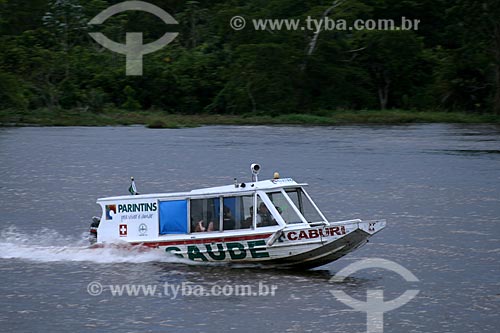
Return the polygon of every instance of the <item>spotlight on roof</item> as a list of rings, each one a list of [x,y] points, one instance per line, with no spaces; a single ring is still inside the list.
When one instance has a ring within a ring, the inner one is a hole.
[[[252,180],[256,182],[258,181],[258,175],[260,171],[261,167],[259,164],[257,164],[255,163],[251,165],[252,176]]]

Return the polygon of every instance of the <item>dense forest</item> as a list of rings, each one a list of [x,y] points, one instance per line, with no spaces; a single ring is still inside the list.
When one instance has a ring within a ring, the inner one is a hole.
[[[326,110],[398,109],[412,110],[442,110],[500,114],[500,2],[496,0],[310,0],[219,0],[205,1],[147,0],[171,14],[179,24],[166,26],[157,16],[145,12],[131,11],[114,16],[98,27],[87,24],[93,17],[119,0],[0,0],[0,109],[35,110],[44,108],[71,109],[99,112],[107,108],[130,110],[158,110],[179,114],[195,114],[206,113],[238,115],[252,113],[274,115],[300,112],[313,114]],[[310,31],[306,30],[255,31],[250,19],[268,18],[279,19],[302,19],[325,16],[350,22],[356,19],[393,19],[398,23],[402,17],[421,20],[417,30]],[[94,41],[88,33],[99,31],[116,42],[124,43],[126,32],[144,32],[144,43],[155,41],[167,31],[179,32],[178,37],[170,44],[154,53],[144,56],[144,75],[128,77],[125,72],[125,56],[106,49]],[[232,29],[229,22],[236,14],[246,18],[248,25],[240,31]]]

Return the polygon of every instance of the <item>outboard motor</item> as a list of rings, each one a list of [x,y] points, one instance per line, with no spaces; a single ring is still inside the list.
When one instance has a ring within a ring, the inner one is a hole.
[[[89,241],[91,245],[96,243],[97,241],[97,230],[99,226],[101,220],[99,217],[95,216],[92,218],[92,222],[90,226],[89,235]]]

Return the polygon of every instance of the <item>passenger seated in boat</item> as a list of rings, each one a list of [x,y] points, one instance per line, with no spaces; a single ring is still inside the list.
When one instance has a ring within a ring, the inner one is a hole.
[[[211,221],[208,226],[206,231],[213,231],[215,230],[214,225],[213,221],[212,223]]]
[[[257,218],[257,226],[267,226],[276,225],[275,220],[273,224],[273,220],[272,216],[264,202],[260,202]]]
[[[252,227],[253,221],[254,210],[253,206],[250,206],[249,208],[250,216],[243,221],[241,226],[243,229],[250,228]]]
[[[207,216],[207,220],[210,222],[205,222],[205,221],[202,216],[201,218],[202,219],[195,223],[193,221],[193,217],[191,217],[192,232],[198,232],[213,231],[214,229],[214,224],[211,217],[212,216],[208,211]]]
[[[199,220],[197,224],[196,222],[196,225],[194,229],[194,232],[203,232],[207,230],[204,226],[203,223],[205,221],[201,220],[200,221]]]
[[[207,215],[209,222],[207,227],[206,230],[208,232],[216,230],[219,230],[219,224],[218,222],[215,224],[212,219],[212,214],[209,212]]]
[[[223,209],[223,229],[226,230],[234,230],[235,228],[235,219],[233,218],[231,210],[226,206],[224,206]]]

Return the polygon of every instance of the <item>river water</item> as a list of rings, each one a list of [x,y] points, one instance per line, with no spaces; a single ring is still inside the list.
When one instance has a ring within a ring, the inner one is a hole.
[[[405,305],[382,315],[384,332],[498,332],[500,325],[500,128],[492,126],[412,125],[406,126],[284,127],[236,127],[214,126],[189,129],[153,130],[140,127],[78,128],[0,128],[0,332],[37,332],[85,331],[170,332],[270,331],[275,332],[365,332],[367,325],[366,313],[354,310],[336,299],[329,291],[340,290],[365,303],[368,290],[382,290],[386,302],[412,288],[420,293]],[[337,261],[310,271],[291,271],[220,265],[204,266],[189,264],[156,251],[145,252],[117,247],[88,250],[85,237],[92,216],[101,214],[95,202],[98,197],[127,194],[130,176],[135,176],[139,192],[145,193],[186,191],[196,188],[231,184],[236,176],[240,182],[250,179],[249,164],[259,162],[263,169],[261,178],[271,177],[274,171],[310,185],[309,192],[330,220],[386,218],[389,225],[365,246]],[[377,268],[360,270],[341,282],[329,281],[342,268],[366,258],[378,258],[390,260],[408,269],[418,278],[419,282],[408,282],[395,272]],[[142,293],[119,296],[114,288],[127,285],[155,288],[153,295]],[[249,285],[260,292],[251,296],[229,294],[240,285]],[[196,295],[195,288],[212,289],[216,285],[227,294]]]

